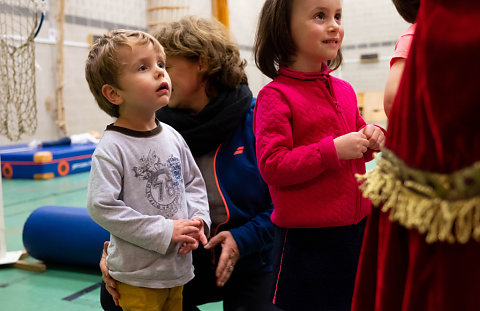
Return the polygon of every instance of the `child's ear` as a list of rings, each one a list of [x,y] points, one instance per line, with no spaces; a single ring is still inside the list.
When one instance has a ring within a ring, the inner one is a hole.
[[[123,102],[123,98],[122,97],[118,92],[118,90],[114,87],[108,84],[104,84],[102,87],[102,93],[105,98],[111,103],[115,105],[119,105]]]

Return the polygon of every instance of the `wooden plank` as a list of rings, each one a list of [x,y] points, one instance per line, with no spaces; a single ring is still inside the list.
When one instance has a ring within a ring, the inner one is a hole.
[[[35,272],[45,272],[46,270],[46,265],[42,262],[41,261],[35,262],[29,262],[22,259],[24,259],[30,257],[30,255],[24,250],[21,255],[19,260],[12,264],[10,265],[14,268]]]
[[[21,255],[19,259],[20,260],[22,260],[30,256],[27,252],[27,251],[24,250]]]
[[[25,270],[33,272],[45,272],[46,270],[46,266],[44,263],[40,262],[29,262],[22,260],[18,260],[16,263],[12,264],[12,267],[23,270]]]

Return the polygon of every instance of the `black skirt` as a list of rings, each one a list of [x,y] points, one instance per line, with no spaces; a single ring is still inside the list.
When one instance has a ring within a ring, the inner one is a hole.
[[[306,229],[288,229],[276,227],[274,243],[274,271],[275,281],[273,285],[273,301],[275,305],[287,311],[293,310],[298,311],[304,310],[327,311],[350,311],[355,279],[366,219],[363,219],[359,224],[337,227]]]

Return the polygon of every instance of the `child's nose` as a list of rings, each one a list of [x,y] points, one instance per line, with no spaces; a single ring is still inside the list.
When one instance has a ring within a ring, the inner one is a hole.
[[[165,69],[157,65],[156,67],[155,74],[157,77],[161,77],[164,76]]]
[[[333,19],[329,21],[328,30],[331,31],[338,31],[338,30],[340,26],[338,22],[336,21],[338,20]]]

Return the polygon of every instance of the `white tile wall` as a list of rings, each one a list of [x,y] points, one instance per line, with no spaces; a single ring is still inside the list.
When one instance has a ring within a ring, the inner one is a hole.
[[[111,118],[98,108],[84,78],[84,63],[88,50],[87,39],[89,33],[102,34],[106,29],[75,24],[65,24],[65,40],[69,43],[65,48],[65,76],[64,97],[68,134],[74,134],[91,130],[102,131],[107,123],[111,122]],[[397,13],[390,0],[343,0],[343,21],[345,28],[344,46],[382,42],[394,42],[409,27]],[[47,1],[50,17],[45,23],[38,37],[42,42],[36,43],[36,61],[38,68],[36,73],[37,87],[37,99],[39,126],[36,135],[22,137],[21,142],[27,142],[34,138],[47,140],[59,138],[62,134],[56,128],[52,111],[46,109],[45,103],[48,98],[55,98],[55,46],[48,42],[48,30],[53,24],[53,1]],[[344,49],[345,63],[335,74],[348,81],[360,92],[371,91],[383,91],[389,68],[388,61],[393,50],[393,46]],[[148,0],[67,0],[65,9],[67,15],[131,26],[137,28],[146,29],[147,7],[153,3]],[[248,62],[247,71],[254,96],[270,80],[259,72],[254,63],[250,48],[253,44],[259,12],[264,2],[263,0],[229,0],[230,28],[234,37],[241,47],[241,54]],[[211,0],[154,0],[159,1],[189,1],[189,13],[205,17],[211,17]],[[382,61],[367,64],[359,63],[360,55],[365,53],[378,53]],[[0,144],[10,143],[5,137],[0,137]]]
[[[229,1],[230,20],[231,30],[233,35],[236,39],[239,44],[246,46],[253,46],[254,39],[257,25],[258,17],[260,11],[263,5],[263,1]]]
[[[390,0],[343,0],[343,23],[345,30],[345,35],[343,43],[345,47],[354,45],[390,42],[396,42],[401,34],[410,26],[399,16],[394,6]],[[350,82],[357,92],[383,91],[388,73],[389,69],[389,60],[394,49],[394,44],[389,46],[369,47],[365,48],[345,49],[343,51],[345,62],[337,75]],[[371,54],[376,52],[381,60],[376,63],[360,63],[360,56],[363,54]]]
[[[75,16],[106,21],[114,23],[120,23],[125,25],[138,26],[145,28],[146,4],[146,0],[104,0],[100,1],[96,0],[71,0],[66,1],[65,14]]]
[[[208,18],[212,16],[212,8],[211,1],[214,1],[212,0],[191,0],[190,3],[190,9],[189,14],[196,15],[202,17]],[[257,1],[255,0],[242,0],[248,2]],[[239,0],[235,0],[233,1],[240,2]]]

